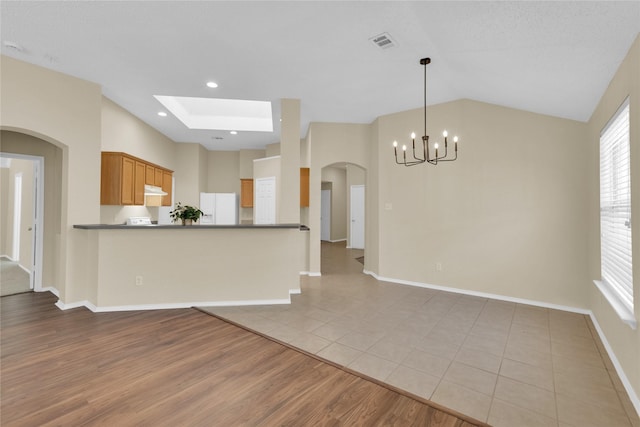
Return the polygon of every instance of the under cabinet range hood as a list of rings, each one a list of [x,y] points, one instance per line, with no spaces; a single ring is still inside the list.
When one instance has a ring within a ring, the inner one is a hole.
[[[147,196],[165,196],[169,194],[165,192],[164,192],[161,187],[158,186],[146,185],[144,187],[144,195]]]

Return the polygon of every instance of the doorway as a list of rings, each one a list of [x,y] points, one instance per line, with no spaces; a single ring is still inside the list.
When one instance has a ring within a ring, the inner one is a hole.
[[[42,179],[44,168],[44,157],[5,153],[0,153],[2,197],[1,227],[0,256],[2,274],[0,278],[0,292],[1,296],[42,289],[43,229],[43,205],[44,183]]]

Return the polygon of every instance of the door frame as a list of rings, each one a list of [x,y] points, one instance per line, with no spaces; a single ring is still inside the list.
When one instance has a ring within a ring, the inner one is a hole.
[[[32,235],[32,254],[31,258],[32,262],[30,274],[30,288],[37,292],[42,292],[43,249],[44,213],[44,157],[4,152],[0,152],[0,157],[11,159],[29,160],[33,162],[34,180],[34,187],[33,196],[34,198],[33,227],[35,231]]]
[[[321,194],[320,223],[321,228],[320,233],[320,241],[331,241],[331,226],[332,220],[331,216],[332,212],[332,189],[325,189],[321,190]],[[323,219],[325,216],[323,215],[325,203],[325,200],[328,207],[328,213],[326,221],[327,227],[326,231],[328,235],[326,239],[323,239],[323,229],[324,231],[323,223]],[[328,197],[324,197],[327,195],[328,193]]]
[[[349,228],[349,248],[360,249],[364,249],[365,245],[366,219],[366,188],[364,184],[357,185],[351,185],[349,191],[349,211],[349,221],[350,219]],[[354,189],[362,189],[362,219],[363,223],[362,232],[362,239],[363,243],[362,247],[358,247],[354,246],[353,241],[353,229],[354,231],[353,222],[353,212],[354,200],[353,193]]]

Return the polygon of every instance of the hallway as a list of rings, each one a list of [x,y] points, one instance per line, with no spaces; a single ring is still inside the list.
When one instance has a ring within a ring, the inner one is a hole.
[[[363,255],[363,251],[346,249],[344,243],[322,242],[322,277],[301,277],[301,295],[292,295],[292,305],[203,308],[204,310],[381,382],[386,383],[496,426],[639,426],[640,421],[609,359],[590,319],[586,315],[379,281],[362,273],[362,264],[355,259]]]

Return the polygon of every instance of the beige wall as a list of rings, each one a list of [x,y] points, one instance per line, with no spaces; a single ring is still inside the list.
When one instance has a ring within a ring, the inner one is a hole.
[[[272,157],[279,156],[280,154],[280,143],[271,143],[273,144],[268,144],[266,147],[265,153],[265,157]]]
[[[281,167],[280,174],[281,178],[279,188],[281,196],[279,203],[279,218],[281,223],[300,224],[300,218],[300,104],[300,100],[296,99],[281,99],[281,142],[280,147]]]
[[[525,112],[467,100],[435,106],[428,111],[429,129],[433,140],[445,128],[461,137],[458,161],[435,166],[421,165],[409,168],[395,164],[391,142],[411,133],[421,121],[420,109],[379,118],[379,170],[380,202],[378,207],[380,248],[378,272],[380,276],[587,309],[587,299],[583,290],[587,275],[587,185],[587,154],[585,149],[586,127],[583,123]],[[436,271],[436,263],[441,263],[443,271]],[[383,209],[389,203],[392,210]]]
[[[208,183],[208,192],[217,193],[240,193],[240,151],[208,151],[209,168]]]
[[[62,300],[71,301],[83,300],[89,297],[85,284],[82,280],[86,275],[85,255],[80,247],[82,238],[71,226],[78,223],[95,223],[100,220],[99,197],[100,180],[101,120],[102,94],[98,85],[3,56],[0,62],[0,77],[2,114],[0,118],[0,129],[14,131],[38,137],[57,146],[62,150],[61,185],[61,224],[53,244],[60,257],[55,261],[56,271],[53,280]]]
[[[208,192],[207,186],[202,186],[200,169],[201,161],[201,145],[194,143],[178,143],[176,150],[176,159],[174,175],[175,183],[175,202],[190,205],[199,206],[200,192]]]
[[[89,268],[89,280],[98,284],[97,298],[92,308],[100,310],[121,310],[146,308],[157,303],[163,307],[221,305],[228,304],[284,303],[289,301],[289,289],[299,289],[300,246],[303,235],[297,228],[283,229],[204,229],[194,226],[189,229],[168,230],[156,229],[121,230],[80,230],[86,237],[87,245],[85,249],[95,261]],[[136,285],[136,276],[142,277],[142,285]],[[246,268],[250,261],[252,268]]]
[[[630,97],[631,188],[632,194],[632,229],[640,230],[640,151],[640,60],[640,59],[640,35],[635,41],[624,61],[613,78],[588,123],[588,132],[585,147],[588,151],[589,184],[588,253],[588,277],[584,284],[584,290],[588,297],[589,305],[595,316],[629,381],[636,394],[636,408],[640,412],[640,335],[640,328],[634,330],[623,323],[597,288],[591,283],[591,279],[600,279],[599,171],[599,139],[601,131],[626,98]],[[635,319],[640,321],[640,259],[636,256],[633,263]],[[640,254],[640,239],[635,230],[633,234],[632,250],[633,254]]]
[[[343,167],[326,167],[322,169],[322,183],[330,183],[331,195],[331,221],[330,240],[335,241],[346,240],[347,236],[347,198],[346,175],[346,169]]]

